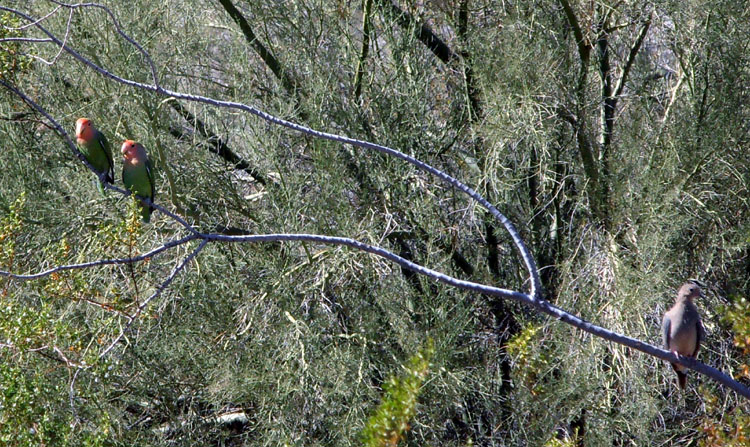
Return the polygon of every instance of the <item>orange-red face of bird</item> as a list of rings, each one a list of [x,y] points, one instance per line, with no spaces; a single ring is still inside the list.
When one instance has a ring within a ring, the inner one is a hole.
[[[121,150],[125,162],[132,165],[136,165],[140,163],[140,159],[138,147],[138,143],[132,140],[125,140],[122,145]]]
[[[76,123],[76,136],[78,144],[84,144],[88,142],[93,138],[94,130],[92,124],[90,120],[86,118],[79,118]]]

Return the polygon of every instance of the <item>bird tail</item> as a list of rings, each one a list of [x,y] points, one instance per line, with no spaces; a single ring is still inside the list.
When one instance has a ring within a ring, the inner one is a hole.
[[[94,180],[95,184],[100,193],[104,196],[105,194],[105,187],[104,183],[101,182],[99,178],[98,178]],[[105,182],[112,184],[114,183],[114,180],[112,174],[108,172],[105,177]]]
[[[686,388],[687,378],[687,374],[683,372],[677,372],[679,388],[683,390]]]
[[[150,216],[153,209],[147,205],[139,204],[141,213],[141,216],[144,223],[149,223],[150,221]]]
[[[686,370],[683,366],[676,364],[672,363],[671,365],[677,375],[679,388],[683,390],[686,388],[687,379],[687,375]]]
[[[94,178],[93,182],[99,192],[102,196],[105,196],[105,190],[104,185],[100,182],[98,178]]]

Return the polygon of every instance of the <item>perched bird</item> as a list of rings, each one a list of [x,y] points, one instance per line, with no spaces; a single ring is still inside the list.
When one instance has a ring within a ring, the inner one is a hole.
[[[112,183],[114,180],[114,168],[112,150],[108,141],[104,135],[99,130],[95,128],[90,120],[86,118],[79,118],[76,123],[76,136],[77,142],[81,151],[90,164],[94,167],[98,174],[105,174],[105,181]],[[104,192],[103,184],[99,181],[98,186],[100,192]]]
[[[155,187],[152,166],[145,149],[142,145],[131,140],[127,140],[122,143],[121,151],[123,155],[123,169],[122,174],[123,182],[128,189],[133,193],[144,198],[155,199]],[[154,208],[140,203],[141,215],[144,222],[149,222],[151,213]]]
[[[698,353],[701,341],[706,337],[698,310],[693,300],[702,296],[701,288],[698,283],[689,281],[682,285],[678,293],[674,306],[664,314],[662,325],[662,336],[665,349],[680,355],[694,358]],[[674,363],[670,363],[678,376],[678,382],[680,389],[685,389],[687,378],[687,367]]]

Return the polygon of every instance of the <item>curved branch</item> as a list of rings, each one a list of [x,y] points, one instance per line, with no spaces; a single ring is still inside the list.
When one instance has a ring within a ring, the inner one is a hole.
[[[98,177],[104,188],[115,191],[126,196],[132,195],[131,191],[117,187],[110,183],[106,182],[106,172],[102,173],[97,172],[80,151],[63,127],[45,110],[25,94],[13,86],[0,79],[0,84],[20,97],[31,107],[38,112],[43,115],[53,124],[53,128],[64,140],[75,156],[91,171]],[[169,216],[193,234],[199,233],[195,228],[179,216],[147,198],[136,196],[141,202],[148,206],[152,207]],[[1,5],[0,10],[5,9]]]
[[[229,236],[214,234],[203,234],[206,239],[229,242],[259,242],[304,241],[346,246],[377,255],[415,272],[429,277],[448,285],[482,294],[515,300],[586,332],[607,340],[632,348],[669,362],[681,364],[713,379],[750,400],[750,388],[746,387],[719,370],[692,358],[681,356],[631,337],[625,336],[589,322],[566,311],[544,300],[539,300],[528,294],[458,279],[410,261],[379,247],[374,246],[348,238],[306,234],[270,234],[246,236]]]
[[[174,92],[155,85],[145,84],[122,78],[107,71],[88,60],[66,45],[38,23],[34,25],[49,36],[51,40],[77,59],[101,74],[120,83],[166,96],[246,111],[272,123],[312,136],[381,152],[397,157],[433,175],[461,190],[481,204],[503,223],[513,239],[526,264],[531,276],[531,293],[528,294],[458,279],[407,260],[384,249],[348,238],[307,234],[272,234],[233,236],[213,233],[200,233],[179,217],[148,200],[141,200],[147,204],[152,204],[190,230],[192,235],[172,243],[201,238],[201,244],[179,264],[153,294],[139,306],[136,316],[154,299],[159,296],[185,266],[193,258],[211,241],[238,242],[307,241],[346,246],[380,256],[408,269],[449,285],[487,295],[516,300],[568,324],[599,337],[640,351],[663,360],[683,365],[707,376],[750,399],[750,389],[718,370],[694,359],[680,356],[630,337],[613,332],[584,320],[540,298],[539,276],[533,259],[511,222],[474,190],[440,170],[392,148],[339,135],[314,130],[276,117],[246,104],[218,100],[201,96]],[[34,108],[50,120],[79,158],[91,169],[63,129],[49,114],[14,87],[0,80],[5,87],[19,95]],[[100,354],[100,358],[108,354],[124,336],[134,322],[135,316],[111,344]],[[33,22],[32,18],[11,8],[0,6],[0,10],[8,11]],[[108,184],[108,188],[126,195],[130,193]]]
[[[10,279],[21,280],[28,280],[39,279],[59,272],[108,265],[130,264],[142,261],[152,257],[167,250],[200,238],[197,234],[192,234],[181,239],[169,242],[159,247],[141,255],[129,258],[115,259],[108,259],[83,263],[64,265],[33,274],[16,274],[9,272],[0,270],[0,277],[6,277]]]
[[[65,44],[40,24],[35,24],[37,28],[48,36],[72,56],[102,75],[125,85],[138,88],[165,96],[209,104],[218,107],[231,108],[245,111],[269,122],[311,136],[367,149],[374,150],[397,157],[413,165],[419,169],[432,174],[463,192],[480,204],[504,225],[520,254],[529,273],[531,294],[536,299],[541,299],[541,283],[533,257],[510,220],[505,217],[499,210],[473,189],[446,173],[404,153],[386,146],[331,133],[316,130],[282,119],[246,104],[229,101],[223,101],[203,96],[177,92],[155,85],[147,84],[123,78],[104,69],[86,58]],[[22,12],[12,8],[0,6],[0,9],[17,15],[33,23],[33,18]],[[150,60],[147,52],[143,50],[144,55]]]

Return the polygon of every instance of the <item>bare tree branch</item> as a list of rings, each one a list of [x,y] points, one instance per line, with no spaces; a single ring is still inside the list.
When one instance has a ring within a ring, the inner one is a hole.
[[[194,250],[177,265],[170,274],[156,289],[154,293],[141,303],[127,325],[122,329],[117,337],[100,353],[99,358],[100,359],[104,358],[122,339],[129,330],[138,317],[153,299],[157,298],[171,283],[174,279],[195,256],[206,246],[210,239],[203,239],[198,247]]]
[[[251,243],[289,241],[303,241],[346,246],[382,257],[410,270],[427,276],[448,285],[482,294],[515,300],[593,335],[640,351],[669,362],[678,363],[708,376],[750,400],[750,390],[720,371],[693,359],[680,356],[630,337],[616,333],[586,321],[540,298],[539,277],[534,260],[512,223],[484,198],[472,189],[440,170],[392,148],[335,134],[315,130],[278,118],[249,105],[171,91],[159,86],[141,83],[119,77],[96,65],[62,42],[39,23],[35,23],[36,27],[50,37],[52,41],[81,62],[103,75],[120,83],[166,96],[209,104],[214,106],[242,110],[275,124],[312,136],[381,152],[397,157],[457,188],[468,195],[490,211],[506,227],[523,258],[531,278],[531,289],[529,294],[458,279],[407,260],[384,249],[349,238],[308,234],[269,234],[234,236],[199,232],[179,217],[157,206],[162,211],[190,230],[192,234],[171,244],[183,243],[195,239],[201,239],[200,245],[180,263],[150,297],[140,304],[135,316],[108,347],[100,354],[100,358],[106,356],[123,337],[146,306],[166,289],[180,271],[211,241]],[[56,129],[66,140],[76,155],[91,169],[63,129],[50,115],[16,88],[0,80],[5,87],[18,95],[53,123]],[[13,13],[31,22],[36,22],[30,16],[11,8],[0,6],[1,10]],[[106,187],[126,195],[130,193],[110,185]],[[154,67],[144,49],[143,54]],[[560,0],[565,6],[568,1]],[[152,204],[145,199],[143,203]],[[99,4],[95,6],[107,9]]]
[[[32,274],[16,274],[9,272],[0,270],[0,277],[5,277],[17,280],[28,280],[39,279],[59,272],[73,270],[83,269],[107,265],[131,264],[145,260],[165,251],[170,249],[200,238],[199,234],[192,234],[181,239],[166,243],[159,247],[141,255],[129,258],[115,259],[109,259],[76,264],[63,265],[40,272]]]
[[[651,23],[651,15],[644,24],[638,36],[630,49],[628,56],[621,75],[614,92],[615,102],[621,95],[623,90],[631,69],[635,61],[635,59],[649,30]]]
[[[120,83],[170,97],[209,104],[218,107],[231,108],[245,111],[270,122],[310,136],[378,151],[401,159],[415,166],[419,169],[432,174],[463,192],[483,206],[497,219],[502,223],[510,235],[520,254],[530,275],[532,296],[539,298],[541,293],[541,284],[533,257],[523,241],[515,227],[499,210],[473,189],[446,173],[400,151],[381,145],[344,136],[312,129],[277,117],[247,104],[230,101],[223,101],[199,95],[188,94],[172,91],[156,85],[142,83],[120,77],[104,69],[83,56],[65,44],[40,24],[35,24],[37,28],[48,36],[58,45],[64,48],[72,56],[101,74]],[[0,9],[17,15],[33,23],[33,18],[23,12],[0,5]],[[143,50],[144,55],[150,60],[147,52]],[[143,202],[149,204],[150,200]]]
[[[268,182],[268,178],[244,160],[228,147],[226,143],[222,138],[210,131],[204,122],[198,118],[186,108],[176,101],[170,101],[170,106],[195,128],[207,141],[210,146],[209,151],[218,155],[229,163],[231,163],[235,169],[241,170],[252,176],[259,184],[266,185]],[[176,137],[180,137],[175,130],[169,130]]]

